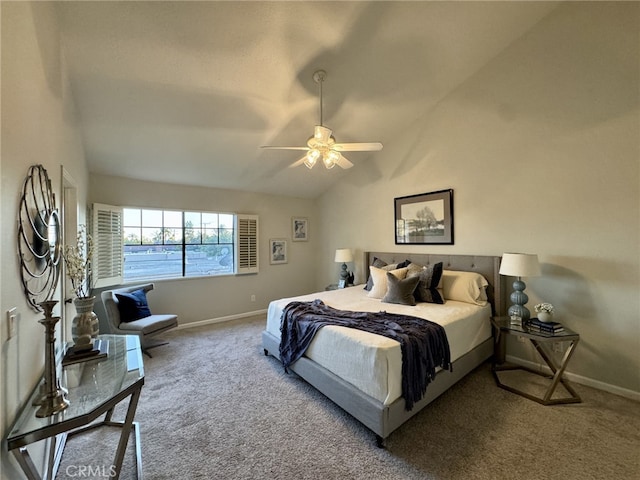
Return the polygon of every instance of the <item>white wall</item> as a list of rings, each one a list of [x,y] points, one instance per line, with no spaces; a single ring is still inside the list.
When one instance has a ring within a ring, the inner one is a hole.
[[[189,323],[241,314],[266,309],[270,300],[315,291],[315,269],[320,233],[316,226],[316,204],[314,200],[219,189],[200,188],[140,181],[131,179],[92,174],[90,178],[90,202],[129,207],[141,207],[254,214],[259,215],[259,274],[156,281],[154,291],[149,296],[150,308],[155,312],[177,313],[180,325]],[[288,263],[271,265],[269,261],[268,243],[270,238],[285,238],[288,242]],[[307,217],[309,221],[309,242],[291,242],[292,217]],[[251,295],[256,295],[256,302],[251,301]],[[95,312],[100,316],[99,307]]]
[[[68,82],[64,69],[64,59],[61,54],[53,3],[1,2],[0,7],[2,27],[1,76],[2,118],[1,143],[2,203],[0,211],[1,236],[0,247],[1,284],[0,297],[0,429],[3,439],[19,408],[42,374],[44,353],[44,329],[37,321],[44,316],[30,309],[22,292],[16,246],[18,208],[23,182],[31,165],[42,164],[48,172],[57,201],[60,207],[61,164],[79,182],[78,198],[84,204],[88,177],[73,106],[68,93]],[[17,306],[18,316],[16,337],[6,341],[6,310]],[[15,461],[7,459],[6,446],[1,452],[2,478],[17,478]]]
[[[406,124],[406,134],[386,144],[367,169],[356,167],[348,178],[323,196],[320,203],[321,224],[332,228],[323,230],[320,256],[328,258],[334,248],[347,247],[364,250],[498,255],[512,251],[537,253],[542,263],[542,277],[526,279],[530,307],[539,301],[552,302],[558,309],[557,319],[582,335],[568,371],[597,385],[599,381],[623,392],[640,394],[640,166],[638,3],[565,3],[429,110],[416,123]],[[393,198],[447,188],[454,188],[455,245],[451,246],[395,246]],[[332,264],[320,262],[318,275],[326,280],[335,276]],[[518,351],[526,359],[536,358],[530,349]],[[520,346],[514,343],[508,346],[512,353]],[[359,265],[359,280],[366,278]]]

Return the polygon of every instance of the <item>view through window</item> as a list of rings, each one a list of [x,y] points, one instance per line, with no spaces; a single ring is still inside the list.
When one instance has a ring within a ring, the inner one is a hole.
[[[234,255],[235,233],[235,215],[220,213],[128,208],[123,208],[124,261],[124,282],[130,282],[139,280],[233,274],[235,267]]]

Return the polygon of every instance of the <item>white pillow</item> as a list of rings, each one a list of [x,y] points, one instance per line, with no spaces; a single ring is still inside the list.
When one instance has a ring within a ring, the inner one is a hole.
[[[443,295],[445,300],[454,300],[482,306],[486,305],[488,301],[485,288],[488,284],[487,280],[480,274],[473,272],[443,270],[442,283]]]
[[[381,269],[370,265],[370,273],[373,280],[373,286],[367,295],[373,298],[382,299],[386,294],[388,287],[387,276],[386,278],[387,270]],[[389,272],[399,279],[405,279],[408,268],[404,267],[399,269],[390,270]]]

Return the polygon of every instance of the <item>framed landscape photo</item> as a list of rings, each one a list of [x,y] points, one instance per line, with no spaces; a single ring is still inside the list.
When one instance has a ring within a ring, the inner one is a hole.
[[[308,219],[303,217],[292,217],[292,237],[293,241],[308,241]]]
[[[269,239],[270,264],[283,264],[288,262],[287,254],[287,241],[284,239]]]
[[[395,222],[395,244],[454,244],[453,217],[453,189],[447,189],[433,192],[396,198],[394,200]]]

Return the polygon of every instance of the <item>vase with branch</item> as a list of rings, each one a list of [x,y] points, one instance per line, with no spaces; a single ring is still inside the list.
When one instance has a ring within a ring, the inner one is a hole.
[[[66,268],[66,273],[70,281],[76,297],[73,301],[76,311],[76,315],[72,321],[72,340],[74,341],[76,350],[84,348],[90,349],[93,345],[93,340],[99,334],[99,323],[97,315],[93,311],[95,296],[90,296],[91,263],[93,251],[93,244],[91,236],[86,231],[85,225],[80,225],[75,244],[65,244],[63,250],[63,256]]]

